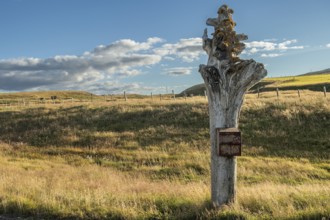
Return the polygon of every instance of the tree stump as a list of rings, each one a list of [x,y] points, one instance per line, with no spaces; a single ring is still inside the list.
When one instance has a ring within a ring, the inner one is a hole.
[[[207,65],[200,65],[199,71],[204,80],[207,92],[209,106],[210,124],[211,152],[211,199],[215,206],[220,206],[224,204],[228,204],[235,201],[236,191],[236,175],[237,165],[235,156],[229,157],[218,156],[218,148],[217,143],[216,130],[220,128],[238,128],[238,120],[245,93],[247,92],[249,88],[266,76],[267,72],[264,68],[263,64],[255,62],[254,60],[242,60],[237,56],[245,49],[245,45],[240,41],[248,39],[245,34],[236,34],[234,28],[236,25],[232,18],[233,10],[226,5],[219,7],[217,18],[211,18],[207,19],[206,24],[214,27],[213,39],[208,39],[207,29],[204,30],[203,41],[203,48],[207,53],[209,57]]]

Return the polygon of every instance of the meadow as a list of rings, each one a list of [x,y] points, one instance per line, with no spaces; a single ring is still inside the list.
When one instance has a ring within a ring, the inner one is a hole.
[[[259,98],[254,94],[247,94],[240,118],[240,128],[243,140],[242,156],[238,157],[238,170],[237,203],[217,209],[210,203],[210,163],[208,106],[204,97],[193,97],[172,99],[168,96],[161,101],[158,96],[150,97],[128,96],[127,102],[121,96],[113,97],[95,97],[90,100],[90,94],[77,94],[80,98],[69,95],[59,101],[35,101],[39,93],[22,95],[8,94],[0,98],[0,218],[53,219],[326,219],[330,218],[330,97],[324,97],[323,93],[302,90],[300,99],[295,91],[281,91],[279,99],[274,92],[262,92]]]
[[[325,73],[323,74],[317,74],[305,75],[291,76],[281,77],[267,78],[262,80],[259,84],[255,86],[255,89],[260,88],[260,90],[265,91],[274,91],[275,89],[288,90],[298,90],[298,89],[302,90],[323,91],[324,91],[324,87],[329,89],[330,81],[330,73]]]
[[[282,91],[293,90],[297,91],[298,90],[304,90],[319,91],[324,92],[324,86],[329,93],[330,85],[330,73],[325,73],[321,74],[301,75],[296,76],[274,77],[268,77],[263,79],[258,83],[253,86],[249,91],[251,93],[257,93],[258,91],[263,92],[275,91],[278,89]],[[204,95],[205,87],[204,83],[202,84],[198,84],[186,89],[186,90],[180,94],[183,95],[184,93],[189,94],[200,95]]]
[[[281,87],[300,86],[311,85],[326,84],[330,82],[330,73],[326,74],[306,75],[297,76],[277,77],[264,79],[263,82],[269,82],[273,83],[269,86],[271,87]]]

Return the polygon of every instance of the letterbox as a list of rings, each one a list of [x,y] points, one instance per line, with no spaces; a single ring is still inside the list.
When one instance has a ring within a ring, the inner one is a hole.
[[[217,128],[216,131],[217,135],[217,139],[218,155],[221,156],[229,157],[234,156],[241,156],[241,132],[236,128]]]

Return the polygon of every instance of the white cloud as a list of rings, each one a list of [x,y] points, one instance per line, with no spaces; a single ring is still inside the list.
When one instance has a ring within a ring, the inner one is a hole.
[[[330,48],[330,43],[325,46],[329,48]]]
[[[245,42],[246,48],[243,54],[250,54],[262,53],[261,56],[264,57],[276,57],[284,54],[282,53],[288,50],[294,50],[303,49],[306,47],[304,46],[292,46],[292,44],[299,42],[295,39],[291,40],[287,40],[280,42],[275,42],[278,40],[274,39],[267,39],[269,40],[259,41]],[[271,53],[277,51],[281,52],[281,54],[277,53]],[[270,53],[268,54],[264,53],[266,52]]]
[[[58,55],[47,59],[37,58],[20,58],[0,60],[0,90],[5,91],[40,90],[51,90],[55,89],[60,90],[86,90],[96,92],[105,91],[109,91],[109,86],[113,86],[115,90],[132,89],[136,88],[135,91],[148,90],[148,88],[139,84],[122,84],[117,82],[121,78],[135,76],[143,73],[143,68],[151,68],[153,65],[158,64],[163,60],[172,61],[176,59],[186,62],[191,62],[199,59],[201,55],[206,55],[202,48],[202,42],[201,38],[196,38],[182,39],[175,43],[164,43],[163,39],[155,37],[149,38],[144,42],[138,42],[131,39],[124,39],[116,41],[108,45],[100,45],[89,51],[87,51],[80,55]],[[186,75],[191,74],[192,68],[188,67],[177,67],[165,69],[166,74],[173,75]],[[105,83],[106,80],[110,84]],[[116,82],[114,85],[110,83]],[[156,88],[151,89],[156,90]]]
[[[271,54],[261,54],[261,57],[266,57],[270,58],[277,57],[282,55],[284,54],[269,53]]]
[[[166,74],[169,75],[176,76],[183,75],[187,75],[191,74],[193,68],[191,67],[174,67],[176,68],[171,68],[165,69]]]
[[[267,41],[274,42],[279,41],[275,38],[270,38],[272,39],[266,39],[263,41]]]
[[[154,44],[164,42],[159,38],[150,38],[145,42],[137,42],[133,40],[127,39],[120,40],[106,46],[104,45],[97,46],[93,51],[86,52],[79,56],[64,55],[46,59],[32,58],[21,58],[5,60],[0,60],[0,89],[9,91],[44,88],[45,89],[55,87],[58,89],[69,87],[73,84],[78,84],[84,90],[84,86],[98,82],[108,76],[116,75],[119,76],[133,76],[141,73],[140,68],[156,64],[160,62],[162,57],[152,51]]]
[[[144,83],[139,82],[127,83],[123,83],[116,80],[115,81],[107,82],[99,82],[91,85],[86,88],[86,90],[91,91],[93,91],[93,93],[100,94],[123,94],[124,90],[127,94],[140,94],[153,92],[153,94],[159,93],[163,93],[165,91],[166,87],[158,86],[145,86]],[[75,90],[78,88],[72,88]]]
[[[183,60],[185,62],[192,62],[199,59],[200,56],[205,54],[205,53],[202,48],[202,39],[200,38],[190,38],[186,39],[181,39],[178,43],[170,44],[165,44],[160,47],[155,49],[155,53],[164,57],[168,60],[171,56],[173,59],[173,56]]]
[[[249,52],[253,54],[253,53],[257,53],[258,51],[258,49],[254,47],[255,48],[252,48]]]
[[[269,42],[263,41],[253,41],[251,42],[245,42],[245,45],[247,49],[250,49],[250,48],[254,50],[254,52],[264,51],[268,51],[275,50],[276,46],[276,43]],[[249,51],[251,50],[247,50]]]

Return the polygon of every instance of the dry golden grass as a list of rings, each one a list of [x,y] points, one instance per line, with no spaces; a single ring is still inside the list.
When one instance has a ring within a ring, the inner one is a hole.
[[[275,92],[263,93],[258,100],[256,94],[247,94],[240,121],[244,139],[243,156],[238,158],[238,173],[237,202],[230,206],[215,210],[210,202],[209,160],[207,104],[204,97],[200,97],[162,101],[148,98],[125,101],[83,103],[41,104],[30,106],[0,106],[1,133],[0,138],[0,215],[9,215],[31,217],[35,219],[204,219],[317,219],[330,218],[330,139],[329,131],[330,109],[329,102],[322,93],[303,91],[303,96],[299,99],[294,92],[282,92],[278,100]]]

